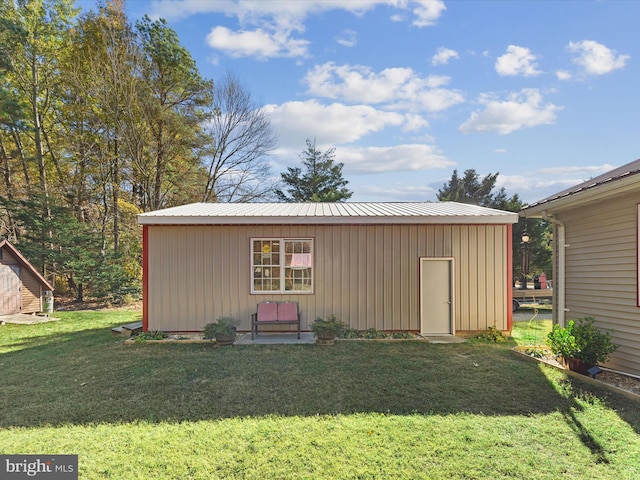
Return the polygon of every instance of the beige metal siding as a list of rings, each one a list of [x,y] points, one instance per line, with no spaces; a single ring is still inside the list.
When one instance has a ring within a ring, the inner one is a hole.
[[[637,253],[636,212],[637,195],[626,195],[608,201],[563,212],[558,217],[566,225],[566,264],[566,294],[567,320],[593,316],[600,327],[614,329],[613,338],[622,347],[613,355],[608,367],[640,374],[640,310],[637,306],[637,276],[636,257]]]
[[[240,330],[249,330],[249,318],[259,301],[299,301],[303,329],[308,329],[313,319],[334,313],[355,329],[419,330],[419,265],[421,257],[455,257],[455,331],[477,331],[493,325],[502,330],[507,328],[507,290],[506,225],[262,225],[240,226],[148,226],[149,330],[196,331],[223,314],[241,319]],[[314,294],[250,294],[250,238],[314,238]]]

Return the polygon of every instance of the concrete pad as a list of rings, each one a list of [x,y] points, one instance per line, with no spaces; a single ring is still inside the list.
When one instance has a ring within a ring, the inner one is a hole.
[[[299,340],[297,337],[297,333],[260,333],[256,335],[252,341],[251,334],[247,333],[238,338],[235,343],[237,345],[265,345],[288,344],[315,344],[315,335],[311,332],[301,332]]]
[[[464,338],[453,335],[439,335],[437,336],[425,336],[429,343],[440,344],[448,344],[461,343],[466,342]]]
[[[0,324],[20,324],[29,325],[48,322],[53,321],[57,321],[61,319],[53,317],[46,315],[24,314],[19,314],[15,314],[5,315],[0,316]]]

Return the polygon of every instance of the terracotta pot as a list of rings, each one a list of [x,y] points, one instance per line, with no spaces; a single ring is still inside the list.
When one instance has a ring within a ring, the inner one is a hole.
[[[234,332],[233,334],[225,335],[216,335],[215,340],[216,338],[216,344],[221,345],[230,345],[234,343],[236,338],[236,334]]]
[[[590,364],[578,359],[572,358],[565,358],[565,363],[570,370],[584,375],[589,375],[587,371],[595,365]]]
[[[331,345],[335,343],[336,337],[336,336],[334,332],[317,332],[316,335],[316,341],[318,344],[325,345]]]

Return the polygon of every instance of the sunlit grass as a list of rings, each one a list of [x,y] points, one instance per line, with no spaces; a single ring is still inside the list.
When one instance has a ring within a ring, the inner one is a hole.
[[[548,333],[551,331],[552,325],[552,320],[536,320],[534,315],[532,315],[531,320],[527,321],[514,322],[511,335],[514,341],[519,345],[545,345]]]
[[[134,320],[135,312],[84,312],[61,314],[62,321],[34,326],[0,326],[0,445],[3,453],[71,453],[80,455],[80,479],[350,478],[527,479],[640,478],[640,410],[635,402],[581,382],[558,371],[516,358],[510,351],[515,342],[438,345],[421,342],[341,342],[329,348],[310,345],[213,347],[205,345],[125,345],[122,339],[111,335],[110,327]],[[517,339],[538,335],[533,324],[514,327]]]

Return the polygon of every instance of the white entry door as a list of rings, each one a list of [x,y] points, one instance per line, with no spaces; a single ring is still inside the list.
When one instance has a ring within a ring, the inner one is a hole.
[[[420,293],[421,335],[454,335],[453,312],[453,267],[453,260],[449,258],[420,258]]]

